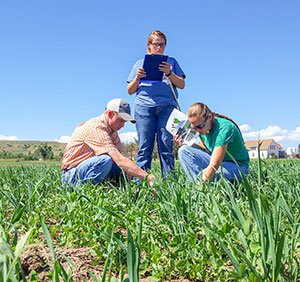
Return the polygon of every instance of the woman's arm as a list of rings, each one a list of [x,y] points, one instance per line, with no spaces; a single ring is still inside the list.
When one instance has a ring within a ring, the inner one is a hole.
[[[185,81],[183,76],[178,76],[173,72],[170,73],[172,74],[168,77],[174,86],[178,88],[183,89],[185,86]]]
[[[165,74],[169,79],[175,87],[182,89],[185,87],[185,83],[184,76],[179,76],[175,74],[175,73],[171,71],[171,66],[170,64],[166,62],[162,62],[159,67],[159,70],[164,72]]]
[[[226,151],[228,144],[224,144],[226,145],[216,147],[214,148],[211,156],[209,165],[203,171],[202,178],[205,183],[208,180],[213,178],[216,172],[223,161]]]
[[[139,86],[140,77],[141,78],[142,78],[146,76],[146,73],[143,68],[138,68],[135,78],[129,83],[128,82],[128,86],[127,88],[128,92],[130,95],[134,94],[137,90]]]

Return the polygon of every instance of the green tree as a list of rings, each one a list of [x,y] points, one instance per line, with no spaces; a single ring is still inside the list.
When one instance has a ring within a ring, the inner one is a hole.
[[[39,145],[37,149],[37,150],[41,155],[43,159],[53,159],[54,155],[53,150],[52,152],[52,147],[50,146],[46,143]]]
[[[277,155],[273,152],[271,152],[268,158],[275,159],[277,159]]]
[[[122,143],[122,145],[123,151],[125,156],[133,160],[134,159],[136,159],[137,153],[139,148],[138,143],[138,139],[136,138],[134,138],[134,142],[128,143]]]

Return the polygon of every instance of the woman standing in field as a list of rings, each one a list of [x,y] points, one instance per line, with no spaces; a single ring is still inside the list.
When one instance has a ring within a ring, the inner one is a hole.
[[[196,103],[189,107],[187,114],[192,128],[199,133],[202,144],[199,144],[200,148],[192,146],[182,146],[179,150],[178,155],[182,168],[190,180],[196,182],[198,174],[202,171],[202,179],[204,182],[220,178],[221,175],[232,182],[236,179],[241,180],[241,174],[247,175],[249,171],[249,156],[240,131],[237,125],[230,119],[224,116],[211,112],[207,105],[200,103]],[[175,134],[174,140],[177,144],[182,145],[182,138]]]
[[[173,142],[172,135],[166,129],[166,123],[173,109],[177,107],[176,101],[172,92],[171,86],[168,84],[172,83],[175,94],[178,98],[177,88],[183,89],[185,86],[185,75],[178,63],[173,57],[168,57],[167,62],[164,62],[159,65],[159,70],[165,73],[161,82],[153,83],[140,82],[140,79],[146,77],[146,71],[142,68],[144,59],[138,60],[133,67],[127,80],[128,84],[128,93],[131,95],[136,93],[135,104],[135,111],[136,127],[138,136],[139,148],[137,160],[137,165],[145,170],[149,170],[151,167],[152,156],[155,140],[155,136],[157,136],[158,151],[159,155],[161,168],[163,176],[166,176],[169,172],[174,170]],[[148,54],[164,54],[167,41],[166,36],[161,31],[155,30],[149,36],[147,44],[147,50]]]

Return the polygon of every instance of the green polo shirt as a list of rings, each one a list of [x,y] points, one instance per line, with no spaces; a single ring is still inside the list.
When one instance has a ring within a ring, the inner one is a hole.
[[[214,125],[212,129],[208,134],[200,136],[203,139],[204,143],[209,151],[212,152],[214,148],[228,144],[227,150],[231,155],[226,152],[224,157],[224,161],[233,161],[232,156],[238,164],[249,168],[249,157],[248,152],[246,148],[241,134],[239,130],[232,122],[228,120],[223,118],[215,117],[215,121]]]

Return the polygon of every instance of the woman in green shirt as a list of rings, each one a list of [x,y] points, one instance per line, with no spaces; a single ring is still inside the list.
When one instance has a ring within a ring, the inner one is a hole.
[[[240,131],[237,125],[231,120],[224,116],[215,113],[210,110],[207,105],[200,103],[196,103],[189,107],[187,114],[192,128],[198,132],[202,143],[195,146],[182,146],[179,150],[178,154],[181,166],[191,181],[196,182],[198,174],[202,171],[202,180],[205,182],[209,180],[219,179],[221,175],[230,181],[241,180],[241,173],[247,175],[249,171],[249,156]],[[182,138],[177,135],[173,138],[177,144],[182,145]]]

